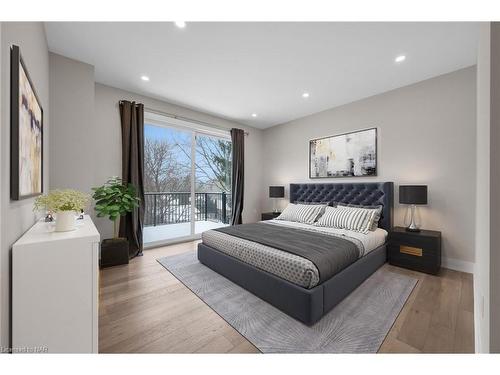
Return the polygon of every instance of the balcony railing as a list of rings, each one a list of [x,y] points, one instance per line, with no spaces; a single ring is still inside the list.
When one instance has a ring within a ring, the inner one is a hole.
[[[191,192],[145,192],[145,226],[153,226],[180,223],[191,222]],[[223,192],[210,192],[208,193],[195,193],[195,217],[195,221],[207,221],[220,222],[225,224],[229,224],[231,216],[231,194]]]

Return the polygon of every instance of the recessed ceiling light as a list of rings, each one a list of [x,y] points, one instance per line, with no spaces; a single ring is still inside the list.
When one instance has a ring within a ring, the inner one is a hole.
[[[144,81],[150,81],[150,78],[147,76],[143,75],[142,77],[141,75],[141,79]]]
[[[251,116],[255,118],[256,116],[257,118],[257,114],[256,113],[252,113]]]
[[[406,57],[405,55],[400,55],[395,58],[395,62],[398,63],[405,61]]]
[[[175,21],[175,25],[179,28],[185,28],[186,24],[186,22],[184,21]]]
[[[309,98],[310,94],[308,92],[304,92],[302,95],[303,98]]]

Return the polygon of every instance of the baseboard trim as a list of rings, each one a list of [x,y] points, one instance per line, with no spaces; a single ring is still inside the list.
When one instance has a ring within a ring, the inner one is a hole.
[[[472,262],[464,261],[452,258],[448,258],[444,257],[442,259],[442,267],[454,270],[473,274],[474,272],[474,263]]]

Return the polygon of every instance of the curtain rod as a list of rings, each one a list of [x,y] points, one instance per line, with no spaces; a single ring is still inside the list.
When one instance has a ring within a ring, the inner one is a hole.
[[[150,112],[175,119],[177,119],[198,124],[207,126],[221,130],[227,130],[225,131],[231,130],[225,127],[220,126],[206,122],[174,114],[165,112],[151,108],[145,106],[144,109],[145,111]],[[243,132],[247,136],[250,134],[246,131]],[[122,102],[121,100],[120,103]]]

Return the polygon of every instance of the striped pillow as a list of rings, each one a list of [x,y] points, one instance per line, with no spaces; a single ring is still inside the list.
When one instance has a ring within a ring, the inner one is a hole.
[[[327,205],[295,204],[289,204],[283,211],[275,220],[282,220],[287,221],[298,222],[308,224],[313,224],[316,220],[323,212],[326,206]]]
[[[350,204],[346,204],[340,203],[336,206],[340,207],[341,206],[343,207],[368,209],[371,210],[375,210],[375,214],[372,221],[371,222],[370,231],[374,231],[378,228],[378,224],[381,218],[381,215],[383,207],[382,205],[369,206]],[[371,220],[369,216],[367,216],[367,220]]]
[[[369,232],[375,214],[375,210],[361,209],[362,208],[344,207],[341,206],[337,207],[327,207],[325,212],[315,225],[324,227],[328,227],[351,230],[366,234]]]

